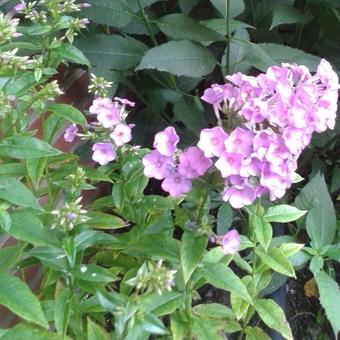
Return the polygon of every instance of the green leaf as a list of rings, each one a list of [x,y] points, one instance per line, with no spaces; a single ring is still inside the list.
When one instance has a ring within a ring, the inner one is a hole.
[[[3,210],[5,211],[0,211],[0,228],[4,229],[2,230],[7,232],[11,228],[11,224],[12,222],[11,217],[9,213],[10,212]]]
[[[273,270],[284,275],[292,277],[295,277],[295,273],[293,268],[291,264],[283,253],[279,249],[275,248],[269,248],[268,253],[266,253],[260,249],[258,247],[255,251],[256,253],[260,258],[262,262]]]
[[[271,340],[271,339],[261,328],[257,327],[247,327],[246,330],[246,340]]]
[[[14,246],[6,247],[0,249],[0,273],[6,271],[14,266],[22,256],[23,248],[26,246],[19,243]]]
[[[289,257],[294,255],[297,253],[303,248],[304,244],[292,243],[282,243],[279,248],[282,253],[287,257]]]
[[[117,27],[123,27],[127,25],[137,15],[133,12],[137,12],[133,6],[131,6],[130,2],[125,0],[89,0],[88,3],[90,3],[92,7],[82,9],[81,14],[85,17],[96,23]]]
[[[235,315],[233,311],[229,308],[221,304],[215,303],[211,303],[207,304],[203,304],[197,305],[192,309],[193,313],[203,318],[220,319],[232,320],[235,319]]]
[[[46,319],[44,315],[39,301],[36,297],[31,291],[26,284],[19,279],[3,272],[0,276],[0,304],[5,306],[13,312],[22,318],[28,321],[32,322],[41,326],[48,329],[48,324]]]
[[[304,23],[307,19],[304,13],[300,10],[290,5],[286,4],[278,4],[274,7],[273,12],[273,18],[270,30],[279,25],[283,24],[287,24],[300,23],[298,22]]]
[[[323,176],[316,174],[312,179],[301,191],[295,201],[295,205],[300,209],[309,210],[307,215],[306,226],[308,235],[312,240],[314,246],[318,249],[325,245],[331,244],[334,238],[336,230],[336,218],[334,206],[330,196]]]
[[[65,119],[58,114],[56,114],[52,113],[43,123],[43,140],[51,144],[52,144],[54,139],[61,128],[64,128],[65,123]]]
[[[216,41],[225,40],[223,36],[201,24],[195,20],[181,13],[176,13],[174,14],[170,14],[163,17],[159,18],[156,22],[160,30],[166,35],[174,39],[179,40],[191,40],[202,43],[207,42],[212,42]]]
[[[203,25],[215,31],[225,38],[226,34],[226,23],[225,19],[208,19],[210,20],[206,20],[199,22]],[[244,22],[232,19],[231,18],[230,24],[230,28],[231,32],[234,32],[241,29],[250,28],[254,28],[254,27]]]
[[[63,43],[57,48],[54,51],[58,53],[58,55],[67,60],[69,60],[72,62],[90,67],[90,63],[88,59],[85,56],[82,51],[81,51],[77,48],[71,44],[67,43]]]
[[[204,340],[219,339],[220,337],[221,332],[224,331],[225,327],[225,322],[221,320],[215,319],[205,318],[198,316],[194,316],[193,318],[191,327],[192,327],[193,338],[195,339]]]
[[[43,175],[43,171],[44,172],[47,159],[44,156],[43,158],[39,158],[29,159],[26,161],[27,173],[36,189],[39,187],[40,180]]]
[[[191,232],[186,231],[183,234],[181,241],[180,254],[182,270],[185,284],[188,282],[197,265],[202,258],[206,248],[208,240],[206,236],[201,236],[197,237]]]
[[[305,53],[304,51],[286,46],[273,43],[262,43],[258,44],[251,44],[245,59],[253,66],[261,71],[265,72],[269,66],[278,65],[282,63],[295,63],[299,65],[303,65],[307,67],[312,71],[316,71],[317,68],[320,62],[320,58],[316,56],[309,54]]]
[[[182,40],[184,41],[172,41],[153,48],[148,51],[142,59],[136,70],[151,69],[156,69],[160,71],[168,72],[178,76],[199,77],[206,75],[212,72],[215,66],[216,62],[215,58],[207,48],[190,41]]]
[[[133,68],[139,64],[143,56],[147,50],[147,48],[141,41],[128,37],[123,37],[119,35],[108,35],[110,36],[100,34],[79,39],[76,43],[79,49],[81,49],[90,61],[92,65],[104,68],[118,70],[127,70]]]
[[[329,276],[325,271],[321,271],[314,275],[318,288],[320,296],[320,301],[322,306],[325,310],[328,319],[332,325],[335,337],[336,338],[340,330],[340,317],[339,319],[340,311],[340,290],[338,285],[336,281]]]
[[[30,159],[35,158],[46,157],[55,155],[59,155],[61,152],[51,146],[47,143],[36,138],[27,136],[15,135],[1,140],[0,145],[0,156],[5,156],[14,158],[19,159]]]
[[[180,8],[183,13],[187,14],[198,4],[199,0],[179,0],[178,3]]]
[[[92,218],[86,222],[86,225],[90,226],[91,228],[102,229],[118,229],[126,227],[130,224],[118,217],[111,214],[103,213],[101,212],[92,211],[88,212],[88,217]]]
[[[111,338],[104,328],[95,323],[89,318],[87,318],[87,332],[88,340],[110,340]]]
[[[217,230],[217,235],[222,235],[226,233],[230,228],[233,220],[233,211],[230,205],[226,203],[222,203],[220,207],[218,208],[217,217],[217,227],[216,232]]]
[[[140,303],[141,303],[141,307],[146,314],[151,312],[157,316],[165,315],[170,314],[182,305],[184,301],[184,295],[181,293],[173,291],[165,292],[160,295],[156,293],[152,293],[142,297]]]
[[[233,18],[239,15],[244,11],[245,7],[244,1],[242,0],[238,0],[236,1],[230,1],[230,17]],[[226,0],[210,0],[210,1],[214,7],[218,10],[223,17],[226,17]]]
[[[262,216],[254,215],[252,220],[253,220],[254,231],[258,241],[259,241],[261,245],[265,250],[267,252],[270,243],[272,238],[272,233],[273,233],[271,224]]]
[[[274,206],[268,208],[265,214],[265,219],[270,222],[274,222],[283,223],[294,221],[298,219],[307,213],[307,211],[305,210],[299,210],[298,208],[288,205],[283,204],[281,205]]]
[[[283,310],[272,300],[260,299],[255,302],[255,307],[256,311],[259,315],[263,322],[269,327],[279,332],[284,338],[289,340],[293,340],[293,336],[289,325],[285,317]]]
[[[193,102],[187,99],[182,99],[175,103],[173,108],[174,112],[174,118],[178,121],[183,122],[186,128],[194,132],[198,137],[201,130],[209,125],[208,124],[203,112],[196,107]]]
[[[49,106],[48,106],[46,110],[51,111],[62,117],[75,124],[83,125],[86,124],[86,119],[82,113],[78,110],[72,106],[67,104],[53,104]]]
[[[57,331],[59,335],[65,336],[67,331],[69,321],[71,312],[71,293],[69,289],[65,289],[60,292],[55,301],[55,326]]]
[[[25,176],[27,173],[25,164],[19,163],[8,163],[4,164],[0,164],[0,175],[4,175],[14,177],[21,176]]]
[[[23,207],[29,207],[38,210],[42,210],[37,200],[32,193],[26,186],[16,179],[11,177],[0,176],[0,198],[13,204]]]
[[[228,267],[226,265],[219,263],[215,263],[217,264],[212,264],[206,265],[202,268],[199,269],[199,271],[202,276],[207,282],[211,284],[217,288],[226,290],[235,293],[239,295],[248,302],[252,305],[252,300],[245,286],[238,276]]]
[[[83,264],[85,265],[76,266],[73,270],[72,272],[75,277],[81,280],[93,282],[101,282],[105,283],[112,282],[116,280],[116,276],[109,270],[105,268],[100,267],[94,264]]]
[[[171,324],[170,324],[172,336],[173,340],[181,340],[185,339],[187,335],[187,331],[189,326],[187,322],[183,319],[179,313],[173,313],[170,317]]]
[[[11,213],[12,221],[11,227],[8,231],[9,234],[17,239],[37,245],[46,246],[59,246],[59,241],[55,236],[49,229],[45,228],[39,218],[34,215],[29,211],[25,209],[20,210],[16,210]]]
[[[26,324],[21,323],[17,325],[7,330],[7,331],[4,335],[0,336],[1,340],[19,340],[23,339],[40,340],[71,340],[71,338],[67,337],[67,336],[63,338],[57,334],[56,333],[44,331],[27,324]]]

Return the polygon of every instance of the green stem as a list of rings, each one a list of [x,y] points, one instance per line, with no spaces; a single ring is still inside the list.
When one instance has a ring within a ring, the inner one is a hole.
[[[200,206],[198,211],[197,222],[199,224],[201,224],[201,222],[203,215],[204,211],[204,207],[209,196],[208,190],[207,189],[204,195]]]
[[[230,54],[231,36],[231,29],[230,25],[231,23],[230,4],[230,0],[225,0],[226,10],[226,37],[227,43],[226,62],[226,73],[229,74],[230,74]]]
[[[185,303],[185,311],[188,318],[188,330],[187,328],[188,334],[188,339],[191,340],[192,338],[192,332],[191,325],[192,313],[191,308],[192,304],[191,297],[191,293],[190,295],[188,291],[186,292]]]

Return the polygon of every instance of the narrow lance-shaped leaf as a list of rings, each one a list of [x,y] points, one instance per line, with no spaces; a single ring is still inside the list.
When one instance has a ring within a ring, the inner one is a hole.
[[[14,158],[19,159],[28,159],[44,157],[52,156],[57,155],[61,153],[60,151],[54,148],[47,143],[36,138],[27,136],[15,135],[14,136],[8,137],[0,141],[0,156],[5,156]]]
[[[257,238],[257,239],[265,250],[266,251],[267,251],[272,238],[272,227],[270,223],[262,216],[254,215],[252,221],[253,219],[253,223],[255,234]]]
[[[271,207],[268,208],[265,214],[265,219],[270,222],[275,222],[284,223],[294,221],[298,219],[307,213],[307,211],[305,210],[300,210],[297,208],[289,205],[281,204],[283,205],[278,205]]]
[[[86,119],[82,113],[78,110],[72,106],[67,104],[53,104],[49,106],[48,106],[47,110],[53,112],[66,119],[75,124],[79,124],[82,125],[86,123]]]
[[[192,232],[184,232],[183,236],[182,236],[180,252],[181,262],[184,280],[185,283],[187,283],[191,275],[195,269],[198,263],[202,258],[208,241],[206,236],[195,237]]]
[[[283,310],[272,300],[262,299],[255,302],[255,309],[264,323],[271,328],[279,332],[284,338],[289,340],[293,340],[293,336],[289,325],[285,317]]]
[[[55,325],[58,333],[62,335],[63,337],[66,334],[70,317],[71,307],[70,302],[71,304],[71,293],[69,289],[63,289],[65,290],[61,291],[56,299],[55,306]]]
[[[16,277],[10,275],[3,272],[0,276],[0,305],[4,305],[14,313],[26,320],[32,322],[41,326],[48,329],[48,324],[43,312],[39,301],[36,297],[31,291],[26,284]]]

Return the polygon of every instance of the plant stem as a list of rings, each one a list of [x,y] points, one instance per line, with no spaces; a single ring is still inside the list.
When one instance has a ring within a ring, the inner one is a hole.
[[[188,339],[190,340],[192,339],[192,335],[191,322],[192,316],[191,307],[192,303],[191,298],[191,293],[190,295],[187,289],[185,300],[185,308],[186,314],[188,318]]]
[[[231,23],[230,4],[230,0],[225,0],[226,10],[226,37],[227,43],[226,62],[226,73],[229,74],[230,74],[230,54],[231,36],[231,29],[230,25]]]

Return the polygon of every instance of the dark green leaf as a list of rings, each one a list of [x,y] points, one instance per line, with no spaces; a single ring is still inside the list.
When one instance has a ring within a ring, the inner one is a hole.
[[[6,271],[14,266],[21,257],[24,246],[23,244],[18,243],[18,244],[14,246],[6,247],[0,249],[0,272],[2,272]]]
[[[183,14],[179,13],[174,14],[169,14],[163,17],[159,18],[156,22],[159,28],[163,33],[172,38],[178,40],[191,40],[202,43],[205,42],[212,42],[226,39],[215,31],[210,29],[191,18]]]
[[[26,168],[25,164],[19,163],[8,163],[4,164],[0,164],[0,175],[12,176],[14,177],[21,176],[25,176],[27,172],[26,173]]]
[[[274,7],[273,14],[273,18],[272,23],[270,29],[272,29],[277,26],[283,24],[301,23],[305,22],[307,18],[303,12],[290,5],[286,4],[278,4]]]
[[[110,340],[111,338],[104,328],[100,326],[89,318],[87,318],[87,332],[88,340]]]
[[[40,180],[43,175],[43,171],[44,172],[47,159],[44,156],[43,158],[39,158],[29,159],[26,161],[27,173],[36,189],[39,187]]]
[[[208,74],[213,71],[216,61],[214,57],[208,49],[191,41],[182,40],[184,41],[171,41],[151,49],[146,53],[141,62],[136,69],[138,70],[149,69],[156,69],[160,71],[168,72],[179,76],[200,77]]]
[[[236,1],[230,1],[230,17],[233,18],[239,15],[243,12],[245,8],[244,1],[242,0],[238,0]],[[213,5],[220,13],[223,17],[226,17],[226,0],[210,0],[210,1]]]
[[[217,235],[222,235],[226,233],[230,228],[232,223],[233,217],[233,211],[230,205],[226,203],[222,203],[218,210],[217,217]]]
[[[120,218],[111,214],[110,214],[99,212],[92,211],[88,213],[88,215],[91,219],[86,222],[86,226],[87,225],[93,228],[100,229],[116,229],[123,228],[128,226],[128,223]]]
[[[148,48],[140,41],[129,37],[123,37],[119,35],[112,35],[108,36],[101,34],[100,35],[90,36],[86,38],[78,39],[77,44],[78,48],[81,49],[90,61],[92,65],[99,66],[103,68],[119,70],[128,70],[138,65]]]
[[[115,275],[109,270],[105,268],[100,267],[94,264],[85,264],[75,267],[73,270],[73,275],[77,278],[81,280],[93,282],[103,282],[103,283],[115,281],[116,279]]]

